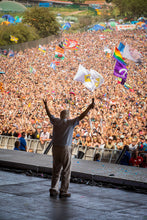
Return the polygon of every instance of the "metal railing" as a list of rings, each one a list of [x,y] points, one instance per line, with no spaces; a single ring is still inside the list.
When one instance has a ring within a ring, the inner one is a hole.
[[[96,154],[99,154],[99,161],[103,162],[114,163],[115,163],[120,154],[121,151],[112,149],[105,149],[107,148],[101,149],[97,147],[89,147],[80,145],[72,144],[72,158],[76,158],[85,160],[89,160],[93,161]],[[42,146],[39,140],[35,139],[26,139],[27,145],[27,151],[29,152],[43,154],[52,155],[52,141],[48,141]],[[14,149],[14,145],[16,140],[18,140],[18,138],[9,136],[0,135],[0,148],[12,150]]]

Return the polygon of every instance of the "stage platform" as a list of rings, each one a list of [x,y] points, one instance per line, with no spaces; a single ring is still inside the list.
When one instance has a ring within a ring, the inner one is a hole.
[[[50,179],[40,178],[9,172],[4,171],[0,171],[0,219],[3,220],[128,220],[146,220],[147,218],[146,206],[147,202],[147,195],[128,191],[117,188],[110,188],[71,183],[69,189],[71,193],[71,198],[62,199],[58,198],[54,199],[49,196]]]
[[[147,190],[147,168],[141,168],[128,166],[124,166],[116,164],[105,163],[78,159],[72,159],[72,169],[71,178],[72,182],[77,182],[81,181],[82,182],[89,183],[92,185],[110,184],[122,186],[127,186],[133,189],[140,189]],[[33,172],[43,176],[47,175],[51,175],[52,169],[52,156],[47,155],[37,154],[26,152],[10,150],[0,149],[0,168],[6,168],[27,171],[29,176]]]

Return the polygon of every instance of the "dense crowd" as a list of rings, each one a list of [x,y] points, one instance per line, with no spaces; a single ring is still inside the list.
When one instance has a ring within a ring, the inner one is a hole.
[[[47,45],[42,45],[47,48],[45,53],[39,50],[38,47],[17,52],[14,57],[10,58],[6,57],[0,57],[0,70],[6,73],[0,75],[0,81],[2,84],[0,94],[0,134],[5,135],[18,137],[23,131],[30,138],[39,138],[41,131],[46,127],[51,139],[52,131],[52,127],[44,109],[42,99],[47,97],[48,105],[52,114],[58,117],[61,110],[66,109],[70,109],[70,118],[78,116],[88,105],[92,97],[95,97],[95,107],[87,117],[81,121],[79,126],[75,129],[73,143],[82,143],[88,146],[113,149],[123,149],[123,145],[128,145],[133,150],[139,148],[147,151],[146,116],[147,116],[146,107],[146,100],[147,96],[146,85],[146,56],[145,52],[146,34],[144,30],[136,30],[132,31],[123,31],[117,32],[115,31],[102,33],[98,31],[96,32],[88,32],[72,34],[63,34],[60,40],[55,40]],[[120,42],[127,44],[138,50],[142,55],[142,62],[138,64],[132,61],[126,59],[128,71],[127,83],[132,86],[134,91],[130,91],[122,85],[118,83],[118,78],[113,75],[114,66],[116,61],[112,57],[115,46],[118,46]],[[92,93],[81,83],[73,80],[78,68],[80,63],[87,69],[93,69],[100,73],[104,78],[104,84]],[[79,47],[77,51],[65,49],[65,59],[60,61],[59,65],[56,65],[56,71],[49,66],[54,59],[56,45],[67,38],[79,41]],[[110,56],[106,55],[103,47],[107,47],[113,51]]]

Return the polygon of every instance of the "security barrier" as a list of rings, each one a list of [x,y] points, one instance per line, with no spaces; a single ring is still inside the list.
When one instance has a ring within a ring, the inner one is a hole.
[[[96,154],[99,154],[99,161],[103,162],[114,163],[118,157],[120,153],[120,151],[118,150],[105,149],[101,149],[97,147],[90,147],[79,145],[73,144],[72,147],[72,158],[76,158],[85,160],[89,160],[93,161]],[[40,141],[36,139],[26,139],[27,145],[27,151],[29,152],[43,154],[52,155],[52,143],[48,141],[46,142],[45,143],[43,147],[42,146],[40,143]],[[14,145],[16,140],[18,140],[18,138],[9,136],[6,136],[0,135],[0,148],[12,150],[14,149]],[[48,146],[48,150],[46,150],[47,148]]]

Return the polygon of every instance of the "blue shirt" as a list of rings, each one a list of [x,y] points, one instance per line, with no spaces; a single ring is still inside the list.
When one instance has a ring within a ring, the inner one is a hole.
[[[74,127],[79,124],[79,117],[72,119],[64,119],[56,118],[52,115],[51,114],[50,120],[53,125],[53,145],[62,146],[71,146],[72,142],[73,134]]]
[[[22,137],[19,138],[20,144],[19,149],[22,151],[26,151],[25,146],[26,148],[26,142],[24,138]]]
[[[129,161],[131,157],[129,152],[127,150],[120,161],[120,164],[123,165],[129,165]]]

